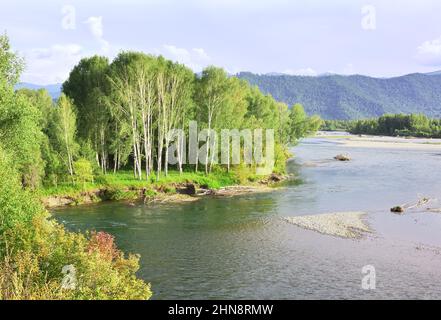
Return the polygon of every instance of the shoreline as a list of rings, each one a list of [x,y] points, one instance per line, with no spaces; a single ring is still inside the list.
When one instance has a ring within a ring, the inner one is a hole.
[[[197,201],[206,197],[230,197],[253,193],[262,193],[271,192],[281,188],[278,184],[289,180],[293,177],[289,175],[272,174],[255,183],[230,185],[216,189],[200,186],[193,182],[175,184],[171,183],[155,189],[150,189],[150,186],[117,188],[110,186],[103,187],[78,193],[74,195],[67,195],[59,194],[40,197],[40,199],[46,209],[60,208],[70,206],[88,205],[108,201],[124,201],[129,202],[142,201],[147,204],[150,203],[181,203]],[[172,193],[167,190],[173,189]]]
[[[314,137],[318,138],[329,139],[345,147],[362,148],[388,148],[414,150],[441,150],[441,139],[429,138],[425,138],[381,136],[358,135],[354,135],[347,133],[342,135],[341,132],[325,132],[321,131]]]

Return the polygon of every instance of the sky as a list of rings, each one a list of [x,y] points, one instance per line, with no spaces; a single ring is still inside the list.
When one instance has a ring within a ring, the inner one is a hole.
[[[0,7],[0,32],[6,32],[10,38],[12,46],[26,61],[26,69],[21,80],[41,85],[63,82],[74,65],[82,58],[96,54],[108,56],[112,60],[121,50],[134,50],[163,56],[185,64],[197,72],[209,65],[221,66],[231,73],[246,71],[257,73],[282,73],[314,76],[326,73],[359,74],[380,77],[391,77],[411,73],[441,70],[441,23],[439,17],[441,10],[441,1],[437,0],[293,0],[106,0],[74,0],[66,1],[52,0],[28,1],[22,0],[8,1],[2,0]]]

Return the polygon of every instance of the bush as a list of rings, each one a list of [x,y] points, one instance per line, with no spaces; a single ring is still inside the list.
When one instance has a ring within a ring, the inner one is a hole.
[[[253,169],[244,164],[241,164],[234,167],[234,172],[236,180],[240,183],[238,184],[246,184],[250,181],[248,179],[251,174],[252,170]],[[255,168],[253,172],[255,173]]]
[[[23,190],[20,185],[15,172],[11,171],[8,159],[0,149],[0,222],[0,291],[0,299],[149,299],[151,295],[150,285],[141,280],[136,278],[135,274],[139,267],[139,256],[135,255],[126,256],[116,248],[113,237],[105,233],[99,232],[93,232],[85,235],[66,231],[63,226],[50,219],[48,214],[30,192]]]
[[[139,192],[135,190],[130,190],[114,189],[110,189],[112,190],[108,190],[109,198],[109,200],[119,201],[126,200],[135,200],[139,198]]]
[[[146,189],[144,192],[144,196],[147,198],[154,198],[158,194],[156,190],[152,189]]]
[[[81,184],[84,192],[86,185],[87,182],[93,182],[93,169],[91,164],[88,160],[84,159],[80,159],[73,163],[74,169],[76,182]]]
[[[95,178],[95,183],[99,185],[103,185],[106,186],[110,184],[110,182],[108,178],[108,176],[104,175],[100,175]]]
[[[165,186],[163,190],[165,192],[163,193],[170,194],[176,194],[176,188],[171,186]]]

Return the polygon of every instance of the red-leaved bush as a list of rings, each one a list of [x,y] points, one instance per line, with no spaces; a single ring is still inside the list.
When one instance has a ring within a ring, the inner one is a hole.
[[[95,252],[99,252],[103,257],[109,260],[112,260],[120,256],[121,252],[118,250],[114,241],[114,237],[110,234],[102,231],[99,232],[93,231],[91,233],[88,249],[89,253]]]

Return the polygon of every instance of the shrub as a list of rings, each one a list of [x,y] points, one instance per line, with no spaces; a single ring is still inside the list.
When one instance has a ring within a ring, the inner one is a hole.
[[[95,183],[97,184],[106,186],[110,184],[110,182],[108,176],[104,175],[100,175],[95,178]]]
[[[111,261],[117,258],[121,253],[116,247],[113,236],[105,232],[100,232],[92,231],[88,247],[88,253],[98,252],[105,258]]]
[[[176,194],[176,192],[177,192],[175,187],[169,186],[165,186],[163,189],[164,193],[169,194]]]
[[[139,192],[134,190],[133,190],[111,189],[109,190],[108,191],[108,196],[109,200],[121,201],[124,200],[135,200],[139,198]]]
[[[144,196],[147,198],[152,198],[156,196],[157,196],[157,191],[156,191],[153,189],[146,189],[144,192]]]
[[[151,295],[150,285],[141,280],[136,278],[135,274],[139,267],[139,256],[135,255],[126,256],[116,248],[113,237],[105,233],[95,232],[90,233],[86,236],[81,234],[66,231],[64,227],[51,219],[31,193],[22,189],[16,174],[12,169],[7,158],[0,150],[0,222],[0,290],[0,299],[148,299]],[[69,286],[66,286],[66,279],[70,279]],[[66,274],[66,267],[72,271]]]
[[[85,186],[87,182],[93,182],[93,169],[91,164],[88,160],[84,159],[80,159],[73,163],[74,169],[76,182],[81,184],[84,192]]]

